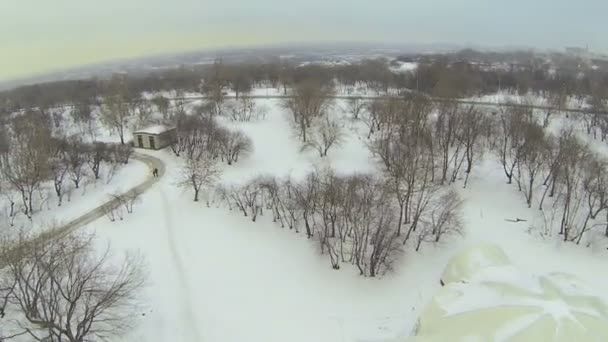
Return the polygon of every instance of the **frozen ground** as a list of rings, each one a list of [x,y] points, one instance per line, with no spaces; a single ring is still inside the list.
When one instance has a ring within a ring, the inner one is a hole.
[[[439,278],[449,258],[463,248],[481,242],[491,242],[501,246],[516,266],[534,274],[555,271],[573,273],[599,289],[608,288],[608,253],[602,248],[586,248],[541,238],[528,232],[530,225],[538,224],[537,210],[527,208],[524,201],[513,185],[507,185],[498,165],[490,155],[475,169],[468,188],[461,191],[465,201],[466,236],[455,238],[436,247],[426,246],[421,253],[407,252],[393,275],[378,279],[361,278],[355,269],[332,270],[310,241],[274,224],[266,216],[254,223],[236,212],[229,212],[226,207],[192,202],[191,193],[177,188],[174,183],[180,162],[167,151],[149,152],[167,163],[167,175],[143,196],[142,202],[124,222],[111,223],[103,218],[87,227],[119,249],[141,250],[149,262],[150,280],[144,295],[146,307],[139,319],[139,326],[123,341],[251,341],[255,342],[282,341],[376,341],[409,335],[418,315],[439,288]],[[225,170],[221,181],[227,184],[240,182],[260,174],[290,175],[297,178],[321,162],[314,152],[301,152],[287,121],[275,100],[263,100],[271,110],[264,121],[236,125],[253,138],[255,153]],[[327,162],[341,172],[372,172],[374,168],[362,139],[352,134],[342,147],[331,151]],[[505,220],[517,218],[529,219],[527,223],[514,224]]]

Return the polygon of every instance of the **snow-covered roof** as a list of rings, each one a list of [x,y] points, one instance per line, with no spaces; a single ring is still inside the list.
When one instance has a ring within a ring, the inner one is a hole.
[[[133,133],[136,134],[160,134],[168,131],[174,129],[173,127],[168,127],[164,125],[154,125],[156,126],[152,126],[142,129],[137,130]]]

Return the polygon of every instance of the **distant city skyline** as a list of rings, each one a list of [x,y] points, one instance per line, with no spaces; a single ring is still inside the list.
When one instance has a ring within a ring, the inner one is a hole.
[[[234,0],[215,1],[195,0],[107,0],[103,2],[68,0],[43,1],[27,0],[13,1],[5,0],[0,3],[0,30],[5,33],[0,40],[3,54],[0,66],[0,81],[22,78],[49,72],[108,61],[213,48],[270,45],[280,43],[324,42],[333,41],[426,44],[427,43],[445,43],[461,45],[499,46],[526,46],[541,49],[562,49],[567,46],[588,47],[595,51],[606,51],[608,47],[604,34],[608,31],[608,24],[603,17],[608,11],[608,3],[600,0],[569,1],[563,0],[538,0],[533,2],[522,0],[501,1],[497,0],[428,0],[424,1],[384,0],[371,2],[366,0],[301,1],[260,0],[256,1]]]

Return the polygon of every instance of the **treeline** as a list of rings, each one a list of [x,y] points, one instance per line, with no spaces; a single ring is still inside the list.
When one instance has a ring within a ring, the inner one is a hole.
[[[348,65],[330,66],[315,64],[297,66],[281,61],[262,64],[225,64],[218,60],[212,65],[188,66],[151,73],[144,76],[134,76],[122,75],[125,81],[126,98],[137,99],[142,92],[172,91],[209,93],[204,90],[208,85],[219,82],[238,95],[248,93],[253,87],[261,85],[284,89],[283,93],[287,93],[288,88],[305,80],[314,79],[323,84],[328,84],[336,81],[345,86],[356,87],[363,86],[379,93],[387,93],[390,89],[399,90],[409,89],[440,97],[461,97],[492,93],[503,90],[526,94],[531,91],[538,94],[551,93],[565,93],[569,96],[590,96],[608,87],[608,76],[604,71],[566,67],[561,68],[532,57],[526,64],[511,64],[510,68],[498,67],[474,61],[474,57],[459,57],[455,55],[412,58],[420,65],[411,72],[396,72],[387,59],[366,60]],[[25,108],[38,108],[43,110],[52,106],[94,103],[111,93],[111,80],[94,80],[63,81],[20,87],[0,94],[0,108],[9,112]]]
[[[283,180],[270,177],[259,177],[242,186],[219,188],[219,194],[228,207],[239,211],[254,222],[265,213],[283,228],[288,228],[297,233],[304,232],[309,239],[315,239],[321,254],[327,255],[333,269],[340,269],[341,264],[355,265],[363,276],[375,277],[392,270],[393,265],[404,250],[408,241],[419,251],[423,242],[437,243],[445,236],[461,232],[462,224],[459,211],[461,203],[456,193],[429,187],[415,197],[405,220],[395,205],[386,199],[392,197],[392,187],[380,177],[365,175],[340,176],[329,170],[312,172],[303,181]],[[400,224],[409,226],[407,230],[401,230]]]

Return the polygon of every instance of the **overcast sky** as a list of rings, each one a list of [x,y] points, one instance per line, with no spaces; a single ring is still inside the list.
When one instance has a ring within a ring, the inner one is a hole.
[[[592,50],[608,51],[608,0],[314,0],[105,0],[101,1],[81,0],[0,0],[0,80],[12,79],[55,70],[116,59],[217,47],[296,42],[348,41],[408,43],[448,43],[486,45],[490,46],[523,45],[540,48],[560,48],[564,46],[590,46]]]

